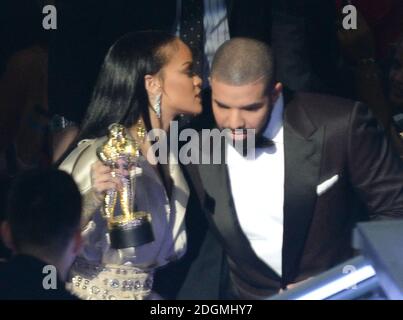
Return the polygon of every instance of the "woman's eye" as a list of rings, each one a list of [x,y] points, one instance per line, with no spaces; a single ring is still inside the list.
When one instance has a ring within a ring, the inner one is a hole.
[[[189,65],[186,71],[186,74],[189,76],[193,76],[195,74],[193,65]]]

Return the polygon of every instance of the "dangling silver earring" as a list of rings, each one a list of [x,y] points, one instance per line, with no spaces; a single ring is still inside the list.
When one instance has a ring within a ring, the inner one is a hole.
[[[154,105],[153,108],[156,114],[157,118],[161,119],[161,100],[162,94],[159,94],[157,97]]]

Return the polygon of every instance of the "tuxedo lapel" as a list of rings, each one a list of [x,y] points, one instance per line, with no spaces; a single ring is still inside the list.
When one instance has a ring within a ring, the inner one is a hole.
[[[315,128],[303,109],[292,102],[285,108],[284,127],[285,176],[284,193],[284,220],[283,243],[283,251],[282,255],[283,259],[283,281],[288,282],[293,281],[297,273],[315,207],[316,199],[316,189],[319,179],[321,156],[324,132],[323,128]]]
[[[233,232],[234,228],[233,207],[230,187],[228,183],[228,176],[225,161],[224,140],[222,139],[221,144],[212,144],[212,154],[221,154],[221,160],[219,164],[203,164],[198,166],[201,181],[205,191],[202,203],[207,212],[207,216],[209,220],[212,220],[214,226],[220,229],[219,231],[224,235],[234,238]],[[203,145],[206,146],[206,140],[203,140]],[[210,152],[204,148],[204,152]],[[223,145],[223,149],[219,147]]]
[[[169,217],[171,225],[174,226],[173,233],[182,236],[186,234],[185,229],[184,223],[183,223],[189,198],[189,188],[187,183],[185,179],[179,164],[171,162],[169,166],[171,178],[173,183],[173,187],[170,201],[171,207],[174,210],[174,214],[170,214]],[[169,155],[172,157],[172,153]]]

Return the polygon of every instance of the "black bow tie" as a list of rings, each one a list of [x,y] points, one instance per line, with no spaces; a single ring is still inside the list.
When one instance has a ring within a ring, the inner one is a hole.
[[[274,144],[273,140],[270,139],[263,136],[258,136],[256,139],[255,144],[255,148],[265,148],[269,147],[274,146]]]
[[[261,149],[271,147],[275,145],[275,144],[272,140],[267,138],[263,136],[258,136],[255,141],[255,149]],[[234,149],[236,150],[244,157],[248,156],[249,152],[248,150],[250,150],[245,146],[248,144],[244,144],[242,149],[236,148]]]
[[[275,145],[275,143],[270,139],[260,135],[258,136],[257,136],[255,140],[255,144],[254,149],[261,149],[271,147]],[[243,144],[242,143],[242,148],[238,148],[233,145],[235,144],[232,144],[236,151],[237,150],[243,157],[247,156],[248,152],[247,144],[245,140]]]

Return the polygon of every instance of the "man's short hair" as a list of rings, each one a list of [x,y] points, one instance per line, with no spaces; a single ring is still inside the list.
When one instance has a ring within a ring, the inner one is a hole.
[[[261,78],[266,80],[268,87],[274,84],[275,80],[275,71],[274,58],[271,50],[269,46],[263,42],[254,39],[246,38],[232,38],[220,46],[215,55],[212,63],[211,72],[211,77],[231,85],[243,85],[251,83]]]
[[[6,218],[10,226],[13,243],[17,251],[27,248],[38,248],[51,257],[57,257],[64,252],[68,244],[79,228],[81,215],[81,196],[77,186],[71,176],[64,172],[56,169],[34,169],[21,173],[12,184],[9,196],[7,209]]]

